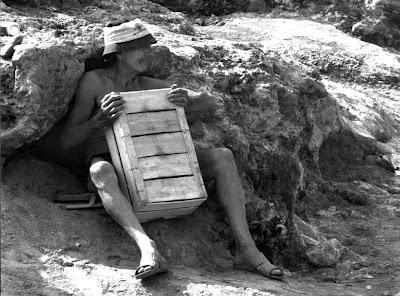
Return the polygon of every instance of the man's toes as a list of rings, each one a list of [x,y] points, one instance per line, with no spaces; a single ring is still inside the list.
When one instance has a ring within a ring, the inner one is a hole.
[[[283,276],[283,271],[279,268],[273,268],[270,273],[272,276],[276,276],[279,277]]]
[[[138,274],[148,271],[152,269],[152,266],[148,265],[144,265],[146,266],[140,266],[137,271]]]

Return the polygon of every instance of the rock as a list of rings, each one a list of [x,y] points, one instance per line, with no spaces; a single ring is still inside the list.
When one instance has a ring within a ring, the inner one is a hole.
[[[370,165],[377,165],[382,167],[388,170],[388,171],[393,172],[395,171],[395,167],[393,165],[391,161],[391,155],[366,155],[365,158],[365,162]]]
[[[229,1],[218,0],[214,1],[208,0],[195,0],[191,1],[177,0],[170,1],[158,0],[151,0],[174,11],[178,11],[195,14],[199,14],[207,16],[212,15],[218,15],[229,14],[234,12],[243,11],[257,11],[254,9],[265,7],[260,0],[251,0],[241,1],[237,0]]]
[[[336,239],[327,240],[323,234],[315,227],[304,221],[295,214],[294,219],[296,227],[301,239],[301,243],[305,251],[305,255],[309,261],[314,265],[318,267],[326,267],[335,265],[339,261],[341,256],[343,252],[343,248],[340,242]]]
[[[302,239],[303,246],[304,246],[306,250],[317,245],[322,242],[326,242],[326,238],[318,231],[316,227],[314,227],[308,223],[307,223],[295,214],[294,219],[294,220],[297,230],[299,234]]]
[[[12,56],[15,50],[14,47],[17,45],[21,44],[23,40],[23,36],[22,35],[18,35],[13,37],[3,45],[0,51],[0,56],[5,59],[10,59]]]
[[[250,0],[248,5],[246,9],[247,12],[256,12],[261,13],[266,11],[267,9],[266,2],[263,0]]]
[[[11,12],[12,10],[12,8],[8,6],[2,1],[0,1],[0,11]]]
[[[196,35],[196,30],[193,28],[194,27],[187,22],[185,20],[184,22],[172,26],[172,31],[175,32],[182,34],[189,35]]]
[[[389,158],[385,159],[381,156],[383,151],[374,139],[369,137],[365,137],[348,130],[343,130],[338,133],[333,133],[324,141],[320,147],[319,156],[319,166],[322,175],[325,179],[340,182],[346,182],[358,180],[370,183],[378,186],[382,186],[382,180],[393,175],[393,166]],[[350,199],[363,203],[362,200],[366,201],[365,197],[360,198],[356,197]],[[349,195],[352,194],[350,189]]]
[[[28,4],[32,6],[39,6],[43,5],[50,6],[60,6],[60,7],[64,5],[76,5],[80,4],[80,1],[78,0],[31,0],[33,1],[27,0],[5,0],[4,2],[7,4],[17,3],[18,4]]]
[[[74,263],[69,261],[64,261],[62,265],[62,266],[66,267],[70,267],[74,266]]]
[[[398,50],[400,49],[400,30],[397,26],[393,26],[387,23],[383,20],[370,18],[367,18],[353,25],[351,30],[352,34],[356,36],[360,36],[362,40],[382,46],[392,47]]]
[[[350,183],[332,182],[332,191],[334,192],[341,197],[351,203],[353,203],[359,205],[367,205],[370,203],[370,199],[369,195],[365,192],[360,190],[359,185],[358,183]]]
[[[384,155],[383,154],[383,158],[387,161],[390,162],[395,169],[396,170],[400,170],[400,154],[396,153],[390,153],[392,154]]]
[[[49,44],[43,44],[42,46],[22,45],[17,49],[13,56],[13,65],[3,64],[7,68],[2,77],[9,83],[1,93],[0,103],[2,107],[2,127],[0,137],[2,143],[1,154],[9,154],[24,144],[38,139],[46,133],[67,111],[79,79],[83,72],[83,64],[74,55],[75,49],[71,46],[60,46]]]
[[[382,46],[392,47],[396,49],[400,49],[400,28],[399,24],[400,12],[400,3],[395,0],[358,1],[335,1],[331,8],[332,11],[340,12],[342,15],[342,21],[339,26],[347,32],[350,32],[356,36],[360,36],[362,40]]]
[[[318,267],[326,267],[335,265],[339,260],[342,254],[343,249],[340,243],[337,239],[331,239],[331,240],[319,243],[319,244],[311,248],[306,251],[306,255],[310,262],[314,265]]]

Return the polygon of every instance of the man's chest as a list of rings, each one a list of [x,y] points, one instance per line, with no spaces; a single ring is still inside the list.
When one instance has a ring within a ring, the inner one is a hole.
[[[99,108],[100,107],[102,99],[108,94],[114,92],[118,93],[119,92],[140,91],[145,89],[143,85],[141,83],[140,79],[136,78],[130,80],[125,83],[120,83],[106,78],[102,80],[102,85],[99,86],[96,98],[96,104]]]

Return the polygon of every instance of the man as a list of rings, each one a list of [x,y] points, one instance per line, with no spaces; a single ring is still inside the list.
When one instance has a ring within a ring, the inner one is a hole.
[[[140,266],[136,271],[136,277],[140,279],[148,277],[154,274],[167,271],[167,263],[157,249],[156,244],[145,232],[136,217],[127,199],[122,193],[118,185],[118,180],[110,159],[107,145],[104,135],[103,128],[110,125],[124,111],[124,100],[117,92],[134,91],[171,87],[166,82],[141,75],[148,67],[148,61],[146,57],[150,49],[150,45],[157,42],[139,19],[122,24],[104,28],[104,38],[105,46],[103,56],[111,63],[109,67],[86,72],[80,81],[76,94],[76,100],[67,120],[66,127],[62,135],[62,141],[64,148],[71,148],[83,143],[86,145],[86,157],[89,167],[90,177],[99,194],[105,209],[120,226],[132,237],[139,247],[141,254]],[[274,279],[283,279],[283,272],[279,269],[272,265],[256,247],[249,231],[245,214],[244,191],[241,185],[232,152],[225,148],[215,148],[213,149],[196,151],[203,178],[215,178],[218,198],[224,208],[235,239],[236,249],[234,260],[234,268],[253,271]],[[209,95],[190,92],[197,94],[189,96],[188,91],[173,85],[168,95],[170,101],[185,108],[186,112],[198,112],[208,110],[216,107],[216,98]]]

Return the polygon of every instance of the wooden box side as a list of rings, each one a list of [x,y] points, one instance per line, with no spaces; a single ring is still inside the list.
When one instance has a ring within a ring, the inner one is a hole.
[[[166,97],[171,89],[169,88],[165,88],[163,89],[147,90],[143,91],[125,92],[121,92],[120,95],[124,97],[126,101],[125,106],[125,113],[138,113],[151,111],[172,110],[176,109],[177,106],[169,101]]]
[[[124,170],[123,170],[121,158],[115,136],[113,128],[110,127],[105,129],[105,133],[112,160],[113,165],[116,171],[118,178],[118,182],[122,192],[123,193],[125,197],[127,197],[132,205],[133,206],[132,202],[130,198],[130,194]]]
[[[197,157],[193,143],[186,118],[184,109],[178,106],[177,111],[179,122],[181,126],[184,139],[187,148],[194,177],[195,177],[196,181],[200,194],[200,198],[207,198],[207,193],[205,188],[198,161]]]
[[[179,208],[194,209],[200,205],[207,197],[198,162],[183,108],[169,102],[166,96],[170,90],[168,89],[121,93],[126,100],[125,112],[115,121],[113,129],[120,159],[121,166],[127,184],[126,187],[135,211],[154,217],[150,212],[156,211],[160,217],[173,216],[174,211],[181,212]],[[152,157],[157,160],[158,151],[151,151],[146,141],[158,141],[165,142],[165,149],[159,149],[163,152],[172,153],[168,156],[182,153],[187,155],[192,174],[188,172],[182,157],[178,157],[174,160],[169,159],[168,161],[175,161],[185,169],[185,176],[180,177],[176,172],[177,178],[168,179],[162,171],[156,175],[148,160]],[[127,120],[130,115],[136,114],[140,117],[131,117],[148,122],[152,115],[157,114],[167,121],[168,128],[164,131],[156,122],[151,122],[152,131],[143,130],[144,136],[138,131],[133,133],[131,128],[139,125]],[[142,169],[144,163],[150,169],[147,176],[149,180],[144,180]],[[172,109],[176,114],[179,127],[173,121],[171,115]],[[168,210],[166,215],[162,214],[163,209]],[[192,193],[188,188],[197,188]],[[176,200],[170,198],[176,195]],[[123,175],[119,172],[119,178]]]
[[[113,129],[121,161],[124,174],[126,178],[127,187],[129,191],[129,196],[132,204],[135,210],[142,208],[147,202],[146,195],[144,191],[144,185],[142,176],[140,171],[138,167],[137,159],[133,145],[125,113],[120,116],[113,124]]]

